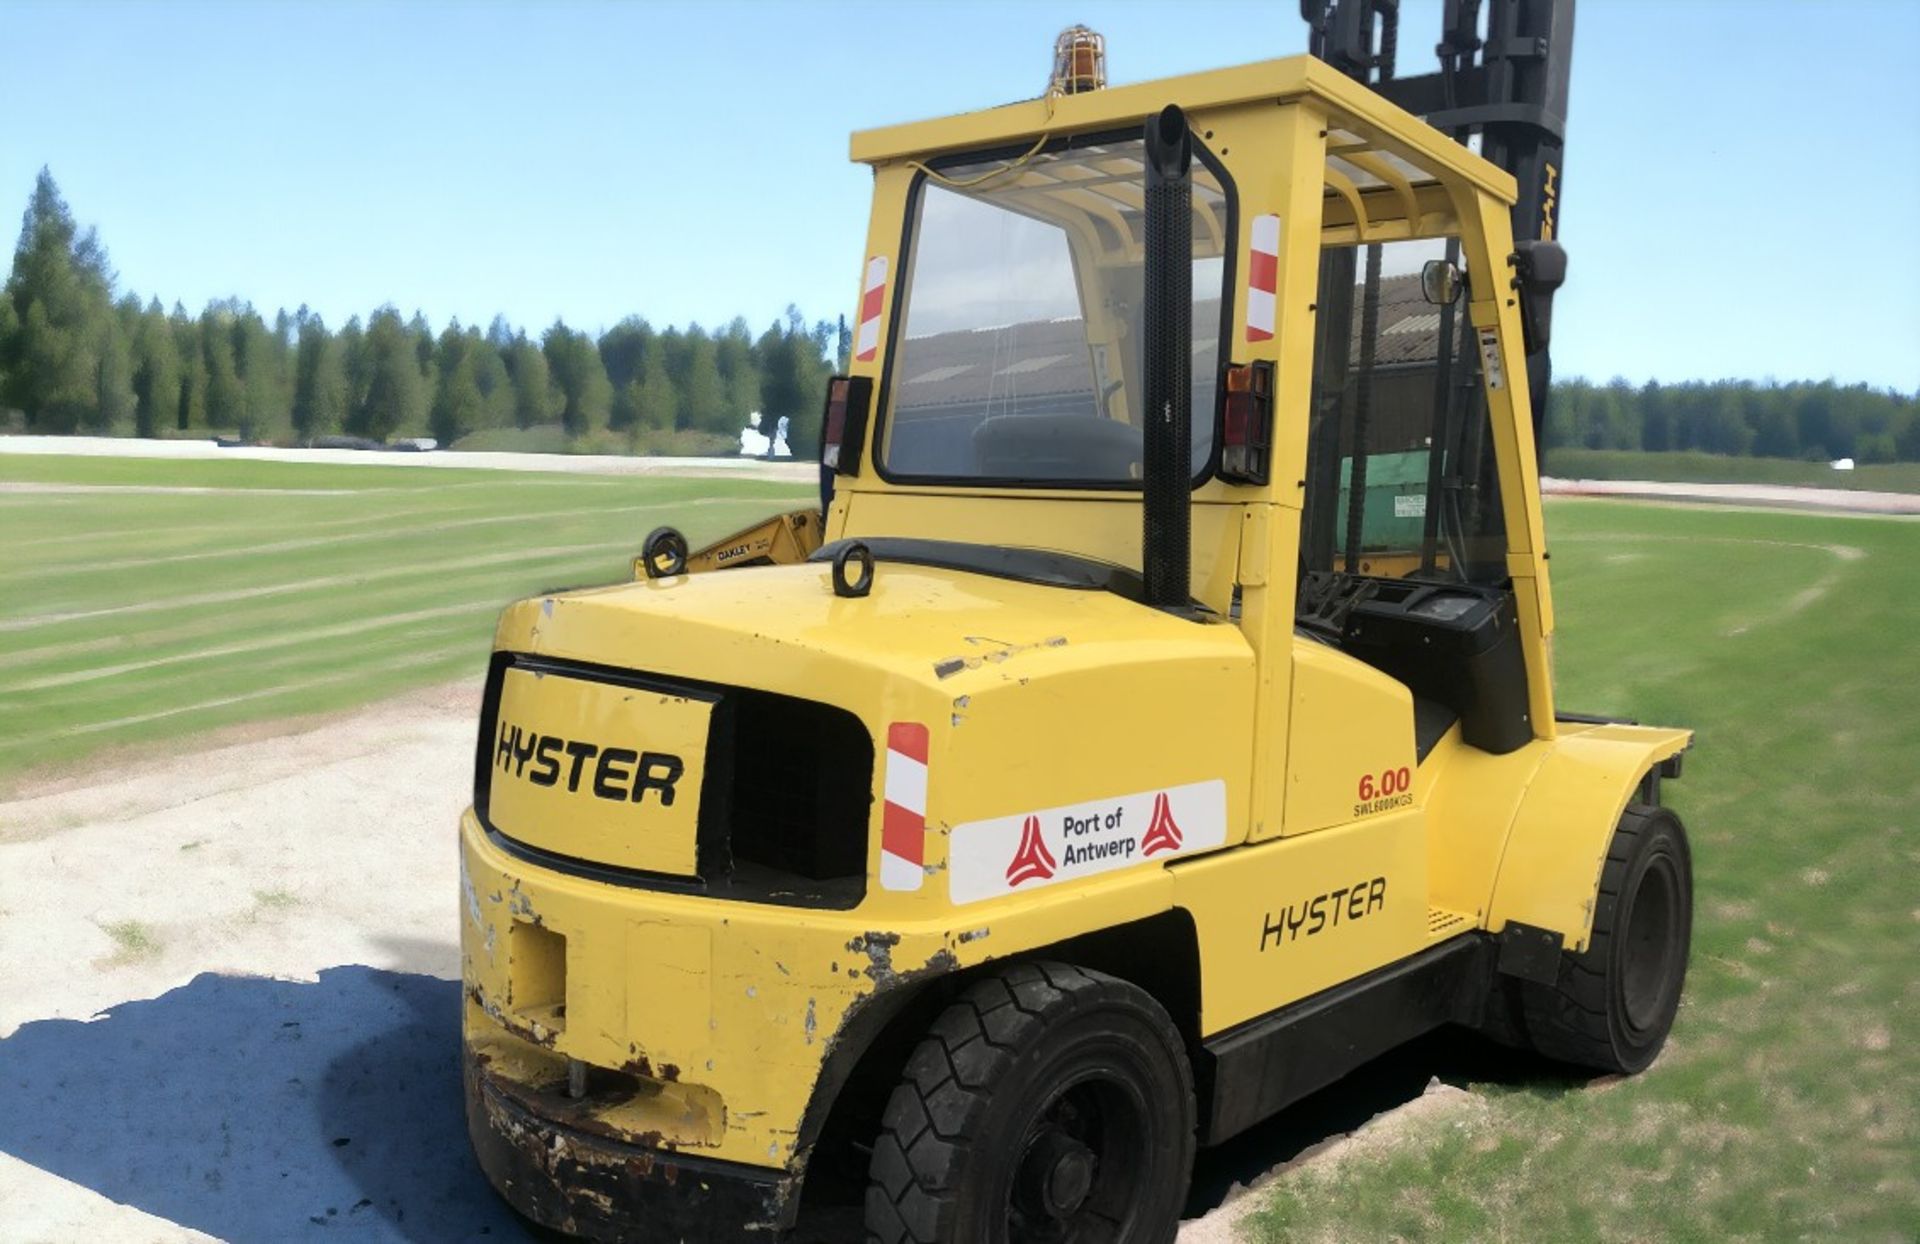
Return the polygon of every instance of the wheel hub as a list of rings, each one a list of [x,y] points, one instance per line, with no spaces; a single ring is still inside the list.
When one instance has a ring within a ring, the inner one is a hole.
[[[1642,876],[1632,899],[1632,905],[1625,931],[1626,958],[1623,980],[1623,999],[1627,1021],[1635,1029],[1644,1030],[1656,1023],[1670,992],[1677,923],[1675,885],[1666,867],[1650,867]]]
[[[1097,1171],[1097,1158],[1089,1147],[1060,1128],[1050,1126],[1041,1131],[1029,1149],[1020,1171],[1021,1199],[1055,1222],[1065,1222],[1080,1210],[1092,1189]]]

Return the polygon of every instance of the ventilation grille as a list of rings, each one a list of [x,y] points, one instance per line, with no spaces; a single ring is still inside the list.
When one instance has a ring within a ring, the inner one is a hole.
[[[732,862],[756,865],[816,882],[864,875],[874,756],[871,738],[859,720],[844,709],[757,690],[740,689],[730,694],[733,717],[726,804]]]
[[[1438,938],[1448,936],[1465,930],[1470,924],[1469,918],[1463,914],[1439,908],[1429,908],[1428,933],[1430,938]]]

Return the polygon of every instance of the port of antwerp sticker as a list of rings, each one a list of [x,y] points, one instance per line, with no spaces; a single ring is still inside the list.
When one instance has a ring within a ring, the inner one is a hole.
[[[951,831],[948,868],[950,900],[958,905],[1090,876],[1150,860],[1159,860],[1220,846],[1225,840],[1226,800],[1224,781],[1218,779],[961,824]]]

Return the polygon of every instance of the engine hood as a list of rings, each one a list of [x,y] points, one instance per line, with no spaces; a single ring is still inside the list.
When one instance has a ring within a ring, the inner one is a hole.
[[[1038,585],[938,568],[882,562],[866,598],[837,597],[825,564],[764,567],[637,582],[530,598],[510,606],[500,618],[495,647],[529,654],[830,700],[859,712],[851,684],[885,683],[902,695],[918,689],[946,697],[984,692],[1006,683],[1024,684],[1079,670],[1165,662],[1246,662],[1251,656],[1236,627],[1185,621],[1103,591]]]

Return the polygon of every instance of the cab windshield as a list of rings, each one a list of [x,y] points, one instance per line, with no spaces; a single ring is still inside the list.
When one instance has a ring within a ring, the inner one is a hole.
[[[1145,167],[1138,138],[1073,144],[1026,160],[1000,158],[942,166],[916,183],[901,322],[889,371],[892,403],[882,433],[882,463],[887,476],[1001,484],[1138,485],[1144,455],[1140,419]],[[1203,159],[1193,165],[1192,462],[1196,478],[1206,471],[1213,448],[1230,200],[1219,173]]]

